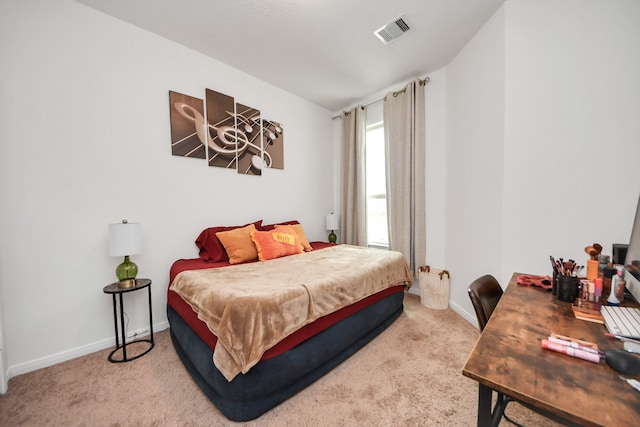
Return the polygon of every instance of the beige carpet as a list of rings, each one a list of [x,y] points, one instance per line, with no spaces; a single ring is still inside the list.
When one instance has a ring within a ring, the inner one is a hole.
[[[181,364],[174,350],[167,330],[156,334],[156,347],[148,354],[137,360],[123,364],[113,364],[107,361],[108,350],[103,351],[10,379],[8,392],[0,398],[0,426],[213,426],[245,425],[250,426],[472,426],[476,424],[477,383],[463,376],[461,370],[479,335],[475,328],[451,310],[432,310],[420,305],[420,298],[406,293],[405,311],[398,320],[377,338],[331,372],[298,394],[255,420],[245,423],[235,423],[225,419],[200,391]],[[511,402],[507,410],[509,416],[527,426],[551,426],[555,424]],[[503,420],[501,425],[511,425]]]

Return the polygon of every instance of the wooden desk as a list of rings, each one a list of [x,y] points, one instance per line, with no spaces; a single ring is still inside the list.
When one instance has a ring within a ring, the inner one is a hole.
[[[640,393],[627,384],[604,362],[597,364],[540,348],[541,340],[554,333],[597,343],[602,350],[624,348],[621,342],[607,339],[604,335],[606,329],[604,325],[575,319],[569,303],[559,301],[548,292],[539,288],[518,286],[515,279],[520,273],[515,273],[463,368],[462,374],[479,382],[478,426],[487,426],[491,424],[492,398],[493,391],[497,391],[523,402],[539,410],[545,411],[569,423],[587,426],[640,426]]]

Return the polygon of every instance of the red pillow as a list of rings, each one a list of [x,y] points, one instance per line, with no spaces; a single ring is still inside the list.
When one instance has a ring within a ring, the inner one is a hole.
[[[259,260],[263,261],[295,254],[303,253],[303,247],[294,229],[290,226],[282,226],[269,231],[263,231],[251,230],[250,234],[257,250]]]
[[[262,219],[255,222],[239,226],[220,226],[208,228],[202,231],[195,241],[196,246],[200,249],[199,255],[202,260],[210,262],[228,261],[229,259],[226,251],[216,235],[217,232],[228,231],[248,226],[248,225],[253,224],[257,229],[261,229],[262,223]]]
[[[274,224],[261,225],[260,227],[256,226],[257,230],[262,231],[269,231],[275,229],[276,224],[277,225],[289,225],[300,224],[299,221],[295,220],[290,220],[292,221],[281,222]]]

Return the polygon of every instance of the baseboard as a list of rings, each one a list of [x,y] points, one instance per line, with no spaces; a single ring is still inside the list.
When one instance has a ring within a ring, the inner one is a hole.
[[[5,378],[7,382],[13,377],[51,366],[109,348],[114,347],[115,337],[109,338],[86,345],[27,362],[8,367]],[[169,328],[168,320],[154,325],[154,333],[164,330]],[[136,331],[130,331],[128,335],[136,335],[136,338],[148,335],[148,328],[142,328]]]
[[[477,318],[474,313],[469,313],[461,307],[450,300],[449,301],[449,308],[450,308],[459,315],[477,328],[478,326]],[[420,296],[420,290],[418,286],[414,284],[408,291],[409,293],[414,294]]]
[[[460,305],[455,304],[450,301],[450,308],[459,315],[477,328],[478,328],[478,323],[477,318],[475,315],[475,313],[471,314],[466,311],[459,306]]]
[[[420,296],[420,290],[418,285],[416,284],[413,285],[413,286],[409,288],[408,293],[414,294]]]

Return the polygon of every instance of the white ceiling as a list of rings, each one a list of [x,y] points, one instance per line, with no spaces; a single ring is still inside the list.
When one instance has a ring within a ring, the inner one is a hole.
[[[212,0],[76,0],[82,3],[195,50],[308,100],[331,111],[338,111],[390,86],[415,77],[423,77],[447,64],[464,46],[501,5],[505,0]],[[403,14],[411,30],[386,46],[374,36],[373,32]]]

